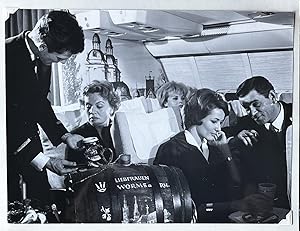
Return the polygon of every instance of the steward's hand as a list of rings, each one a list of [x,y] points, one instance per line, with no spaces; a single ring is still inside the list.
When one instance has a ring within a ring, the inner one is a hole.
[[[257,136],[258,138],[258,133],[254,130],[243,130],[237,135],[238,139],[239,139],[247,146],[253,146],[254,143],[258,141]]]
[[[80,144],[81,142],[84,138],[83,136],[76,134],[66,133],[62,138],[63,142],[67,144],[71,149],[78,149],[80,148]]]
[[[55,173],[59,175],[63,175],[77,171],[76,162],[72,162],[67,160],[50,157],[49,161],[46,164],[46,168]]]

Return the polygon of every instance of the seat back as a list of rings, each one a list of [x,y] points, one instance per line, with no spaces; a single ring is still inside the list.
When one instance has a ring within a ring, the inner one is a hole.
[[[228,102],[229,108],[229,115],[226,116],[222,124],[222,127],[228,127],[236,125],[237,121],[239,117],[242,117],[247,115],[247,113],[245,109],[238,100],[232,100]]]
[[[133,99],[122,101],[119,110],[118,108],[118,112],[124,112],[133,111],[139,113],[147,113],[147,106],[146,99],[143,95],[142,97],[138,97]]]
[[[158,110],[161,109],[161,108],[157,99],[147,98],[146,98],[143,96],[129,100],[123,101],[122,100],[120,108],[117,110],[120,112],[126,112],[130,111],[142,113],[150,113]]]
[[[287,103],[292,103],[293,101],[293,94],[289,92],[284,92],[279,95],[279,100],[284,102]]]
[[[152,164],[158,148],[160,144],[166,141],[171,137],[183,130],[182,125],[182,121],[179,109],[173,108],[164,108],[151,113],[120,112],[116,112],[111,132],[113,139],[116,152],[117,155],[124,154],[130,154],[132,163],[145,163]]]

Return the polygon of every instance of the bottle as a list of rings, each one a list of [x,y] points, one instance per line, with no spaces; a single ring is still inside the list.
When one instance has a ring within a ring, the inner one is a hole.
[[[129,210],[127,202],[125,195],[123,195],[123,205],[122,209],[123,219],[122,223],[129,223]]]
[[[146,215],[149,215],[149,207],[147,203],[146,206]]]
[[[135,195],[134,197],[134,207],[133,216],[133,220],[136,221],[140,218],[140,213],[138,207],[137,199]]]
[[[86,137],[88,138],[84,138],[82,141],[85,147],[85,151],[84,154],[87,160],[89,160],[93,162],[101,160],[101,158],[98,152],[99,147],[98,143],[99,141],[97,137]]]

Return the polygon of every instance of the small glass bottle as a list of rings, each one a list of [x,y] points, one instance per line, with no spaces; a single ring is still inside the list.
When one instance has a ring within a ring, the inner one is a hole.
[[[82,141],[85,147],[85,150],[84,154],[87,159],[93,162],[95,162],[101,160],[101,158],[98,152],[99,146],[99,141],[97,137],[86,137],[88,138],[84,138]]]
[[[137,197],[135,196],[134,196],[134,207],[133,216],[133,220],[136,221],[140,218],[140,214],[137,201]]]
[[[127,202],[125,195],[123,195],[123,208],[122,206],[123,219],[122,223],[129,223],[129,210]]]

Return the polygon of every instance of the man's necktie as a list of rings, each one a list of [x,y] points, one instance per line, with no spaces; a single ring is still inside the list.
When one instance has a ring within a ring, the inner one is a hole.
[[[272,122],[269,127],[269,130],[276,133],[280,131],[275,127],[272,125]]]

